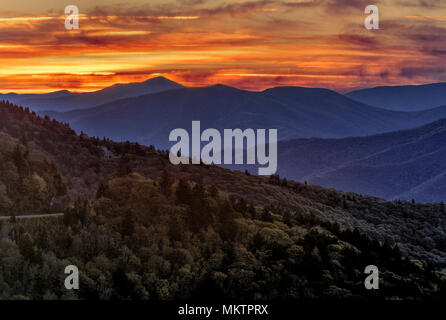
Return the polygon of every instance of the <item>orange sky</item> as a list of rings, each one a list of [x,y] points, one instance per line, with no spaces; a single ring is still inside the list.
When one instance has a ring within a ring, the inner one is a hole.
[[[14,0],[0,6],[0,92],[46,92],[64,89],[75,91],[92,91],[119,82],[141,81],[156,75],[162,75],[188,86],[198,86],[221,83],[251,90],[259,90],[276,85],[295,85],[325,87],[343,91],[355,88],[382,85],[422,83],[446,81],[446,1],[432,0],[389,0],[385,1],[355,0],[293,0],[227,1],[185,0],[169,1],[70,0],[69,4],[78,5],[81,15],[79,30],[65,30],[64,2],[53,0]],[[365,30],[364,25],[364,8],[370,4],[376,4],[380,10],[380,30]]]

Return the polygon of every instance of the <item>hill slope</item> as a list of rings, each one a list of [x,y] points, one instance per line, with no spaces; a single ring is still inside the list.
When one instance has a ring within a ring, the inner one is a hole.
[[[167,171],[174,181],[185,179],[208,188],[216,187],[222,197],[229,199],[239,199],[241,195],[255,206],[274,206],[292,214],[297,213],[319,218],[323,221],[337,222],[344,228],[355,228],[377,240],[398,245],[406,256],[446,266],[445,234],[446,230],[444,207],[440,204],[412,204],[405,202],[388,202],[378,198],[347,193],[306,185],[291,181],[283,181],[274,176],[270,178],[249,175],[213,166],[199,165],[185,165],[173,166],[168,159],[168,154],[134,143],[119,143],[77,135],[66,125],[40,117],[10,104],[0,103],[0,130],[14,137],[27,136],[30,145],[53,161],[61,173],[69,188],[68,194],[73,201],[78,197],[93,199],[104,192],[105,183],[115,178],[128,176],[128,171],[133,171],[148,179],[159,181],[163,171]],[[122,204],[130,200],[124,196],[114,199]],[[134,205],[145,205],[139,202]],[[120,190],[125,194],[125,188]]]
[[[371,88],[353,91],[345,95],[355,100],[366,104],[391,110],[402,111],[415,111],[424,110],[441,106],[446,105],[446,83],[433,83],[433,84],[405,86],[388,86]]]
[[[183,180],[174,184],[167,178],[154,181],[134,173],[104,182],[92,202],[78,202],[59,219],[5,223],[0,234],[1,269],[0,286],[3,298],[7,299],[19,294],[23,297],[37,299],[83,299],[186,300],[215,301],[220,299],[261,300],[307,300],[323,299],[363,301],[397,299],[442,299],[446,282],[437,268],[412,262],[402,256],[398,248],[377,242],[355,230],[340,230],[338,224],[325,222],[311,216],[297,212],[292,215],[276,207],[255,208],[243,199],[228,200],[216,191]],[[59,273],[69,263],[74,263],[81,270],[82,284],[78,290],[70,291],[61,289]],[[365,290],[364,285],[364,266],[371,264],[379,266],[380,290]],[[28,281],[31,275],[44,281]]]
[[[0,215],[11,216],[24,213],[29,214],[48,213],[65,207],[67,203],[65,197],[67,192],[67,188],[61,176],[54,163],[50,161],[39,151],[28,145],[26,139],[15,139],[4,132],[0,131]]]
[[[304,180],[327,187],[332,187],[343,190],[373,195],[390,199],[402,199],[409,200],[413,199],[424,202],[446,201],[445,175],[446,167],[444,159],[446,155],[446,120],[444,119],[419,128],[371,136],[340,139],[305,139],[283,142],[278,145],[279,174],[291,179]]]

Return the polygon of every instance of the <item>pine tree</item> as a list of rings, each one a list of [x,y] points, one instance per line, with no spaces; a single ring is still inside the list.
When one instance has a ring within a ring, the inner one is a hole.
[[[134,233],[135,229],[135,220],[133,214],[129,211],[124,217],[123,221],[122,222],[122,235],[125,236],[130,236]]]
[[[210,196],[213,198],[218,199],[219,197],[219,192],[215,185],[212,185],[209,189],[208,191]]]
[[[18,245],[20,249],[21,254],[26,258],[31,261],[33,261],[35,257],[36,253],[34,242],[30,234],[29,233],[25,233],[19,240]]]
[[[124,157],[122,157],[119,163],[117,171],[117,176],[120,177],[124,177],[130,174],[132,171],[131,167],[130,167],[128,158]]]
[[[264,208],[262,212],[261,220],[265,221],[266,222],[273,222],[274,220],[273,216],[271,214],[267,208]]]
[[[180,203],[185,204],[187,204],[191,202],[191,191],[188,183],[184,179],[180,179],[179,182],[176,192],[177,201]]]
[[[106,187],[104,183],[101,182],[96,193],[96,199],[98,199],[104,196],[106,191]]]
[[[13,159],[15,166],[16,166],[19,173],[19,174],[22,178],[26,176],[27,170],[28,165],[24,154],[23,153],[19,144],[17,144],[13,152]]]
[[[159,185],[161,193],[168,197],[171,195],[171,189],[173,182],[172,178],[170,176],[166,170],[163,170],[159,181]]]

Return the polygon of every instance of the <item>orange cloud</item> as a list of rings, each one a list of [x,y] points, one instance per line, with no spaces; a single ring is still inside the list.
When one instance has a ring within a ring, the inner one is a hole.
[[[165,75],[186,85],[195,86],[209,85],[217,82],[252,90],[258,90],[277,85],[321,86],[339,90],[376,85],[446,81],[446,74],[435,66],[443,64],[446,53],[446,28],[442,25],[446,12],[444,8],[436,7],[435,11],[425,4],[414,9],[400,7],[397,0],[386,1],[381,30],[373,31],[365,30],[363,26],[364,13],[359,1],[348,2],[348,12],[333,10],[348,0],[292,1],[263,0],[259,1],[230,1],[223,4],[206,1],[182,1],[168,5],[161,2],[139,7],[121,6],[110,6],[81,11],[80,30],[65,30],[63,7],[45,14],[34,12],[18,15],[0,13],[0,92],[45,92],[63,89],[78,91],[94,90],[119,82],[141,81],[155,74]]]

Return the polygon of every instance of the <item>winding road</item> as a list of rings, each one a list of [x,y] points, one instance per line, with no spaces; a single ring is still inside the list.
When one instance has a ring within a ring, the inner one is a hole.
[[[65,214],[63,213],[56,213],[52,214],[44,214],[30,215],[26,215],[16,216],[16,219],[21,219],[38,218],[57,217],[62,216]],[[0,220],[8,220],[12,217],[10,216],[0,216]]]

